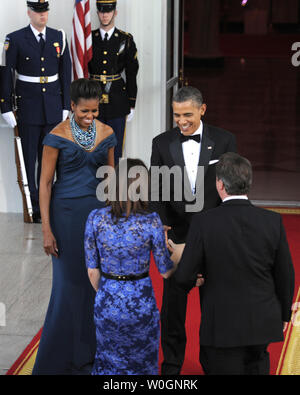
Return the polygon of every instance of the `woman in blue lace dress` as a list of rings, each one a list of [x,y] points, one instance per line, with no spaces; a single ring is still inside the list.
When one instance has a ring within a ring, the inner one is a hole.
[[[135,201],[126,192],[124,200],[119,199],[126,180],[119,181],[120,168],[127,162],[127,174],[135,165],[144,169],[144,174],[148,179],[148,173],[144,164],[139,160],[128,159],[120,162],[116,170],[116,201],[111,201],[107,207],[92,211],[88,218],[85,234],[85,244],[86,264],[91,283],[97,292],[94,307],[94,318],[96,326],[97,351],[92,375],[154,375],[158,374],[158,355],[160,335],[160,318],[155,299],[151,280],[149,276],[150,252],[152,251],[157,268],[164,278],[168,278],[173,272],[175,268],[167,250],[163,226],[157,213],[148,213],[147,208],[147,202],[140,199]],[[127,178],[128,191],[141,177]],[[147,186],[147,181],[141,183],[137,193]]]
[[[49,134],[45,136],[40,187],[40,203],[45,252],[52,255],[52,263],[53,271],[51,296],[35,364],[33,374],[38,375],[43,374],[54,375],[89,374],[93,365],[96,348],[95,327],[93,317],[93,306],[95,293],[90,283],[86,272],[84,250],[84,232],[86,220],[91,210],[105,206],[96,198],[96,189],[100,181],[95,176],[100,165],[114,165],[114,149],[116,139],[111,128],[95,119],[98,114],[100,87],[96,81],[81,79],[71,83],[71,104],[73,113],[71,118],[61,123]],[[55,170],[57,178],[52,187]]]

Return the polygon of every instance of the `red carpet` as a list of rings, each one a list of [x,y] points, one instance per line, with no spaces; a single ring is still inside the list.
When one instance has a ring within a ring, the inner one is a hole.
[[[37,334],[34,337],[30,343],[25,349],[15,362],[7,372],[6,375],[31,375],[35,360],[42,331],[42,327]]]
[[[182,375],[199,375],[203,374],[199,361],[199,334],[200,318],[199,295],[198,289],[194,288],[189,295],[188,301],[186,325],[187,335],[187,346],[184,364],[182,371]],[[294,301],[300,285],[300,245],[299,241],[300,235],[300,215],[282,215],[283,219],[293,260],[296,275],[295,280],[295,292]],[[30,375],[35,358],[41,332],[40,330],[13,365],[7,373],[7,375]],[[287,347],[286,343],[283,351],[284,342],[270,344],[269,348],[271,364],[271,374],[275,375],[278,367],[278,372],[280,373],[284,362],[285,352],[282,353]],[[150,273],[153,283],[154,290],[157,300],[158,308],[161,308],[163,285],[163,281],[152,261]],[[285,333],[288,341],[291,332],[290,329]],[[162,353],[160,348],[160,362],[162,361]],[[300,318],[300,307],[297,314]],[[300,360],[300,355],[297,354],[297,360]],[[282,354],[282,360],[280,361],[281,352]],[[297,370],[300,366],[297,363]]]
[[[182,371],[182,374],[203,374],[201,366],[199,362],[199,334],[200,318],[199,295],[198,289],[194,288],[189,295],[186,321],[187,341],[187,345],[185,359]],[[300,284],[300,245],[299,241],[300,235],[300,215],[282,215],[284,224],[286,231],[296,274],[295,281],[295,291],[294,300],[295,300]],[[275,376],[284,342],[279,343],[274,343],[269,346],[270,360],[270,373]],[[153,281],[153,285],[159,309],[161,308],[162,296],[162,280],[153,263],[151,269],[151,274]],[[162,360],[162,353],[160,349],[160,363]]]

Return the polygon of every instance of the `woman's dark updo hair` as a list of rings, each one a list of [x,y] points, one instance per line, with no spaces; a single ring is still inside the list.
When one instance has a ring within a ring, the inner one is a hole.
[[[72,101],[77,105],[80,99],[98,99],[100,100],[102,94],[101,91],[101,86],[99,82],[92,80],[90,80],[83,78],[75,80],[71,83],[70,92],[70,96]]]

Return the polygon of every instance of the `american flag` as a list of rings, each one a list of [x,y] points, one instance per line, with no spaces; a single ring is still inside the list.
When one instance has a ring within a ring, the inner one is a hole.
[[[75,0],[72,27],[71,49],[71,53],[73,66],[73,76],[74,80],[81,78],[88,78],[88,63],[92,58],[92,41],[91,28],[90,5],[89,0]]]

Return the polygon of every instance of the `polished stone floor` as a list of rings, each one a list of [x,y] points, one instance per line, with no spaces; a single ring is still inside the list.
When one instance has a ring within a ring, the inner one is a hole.
[[[5,375],[8,370],[42,326],[50,295],[52,271],[51,260],[43,253],[42,244],[41,224],[24,224],[22,214],[6,214],[0,213],[0,304],[1,308],[0,321],[0,375]]]

